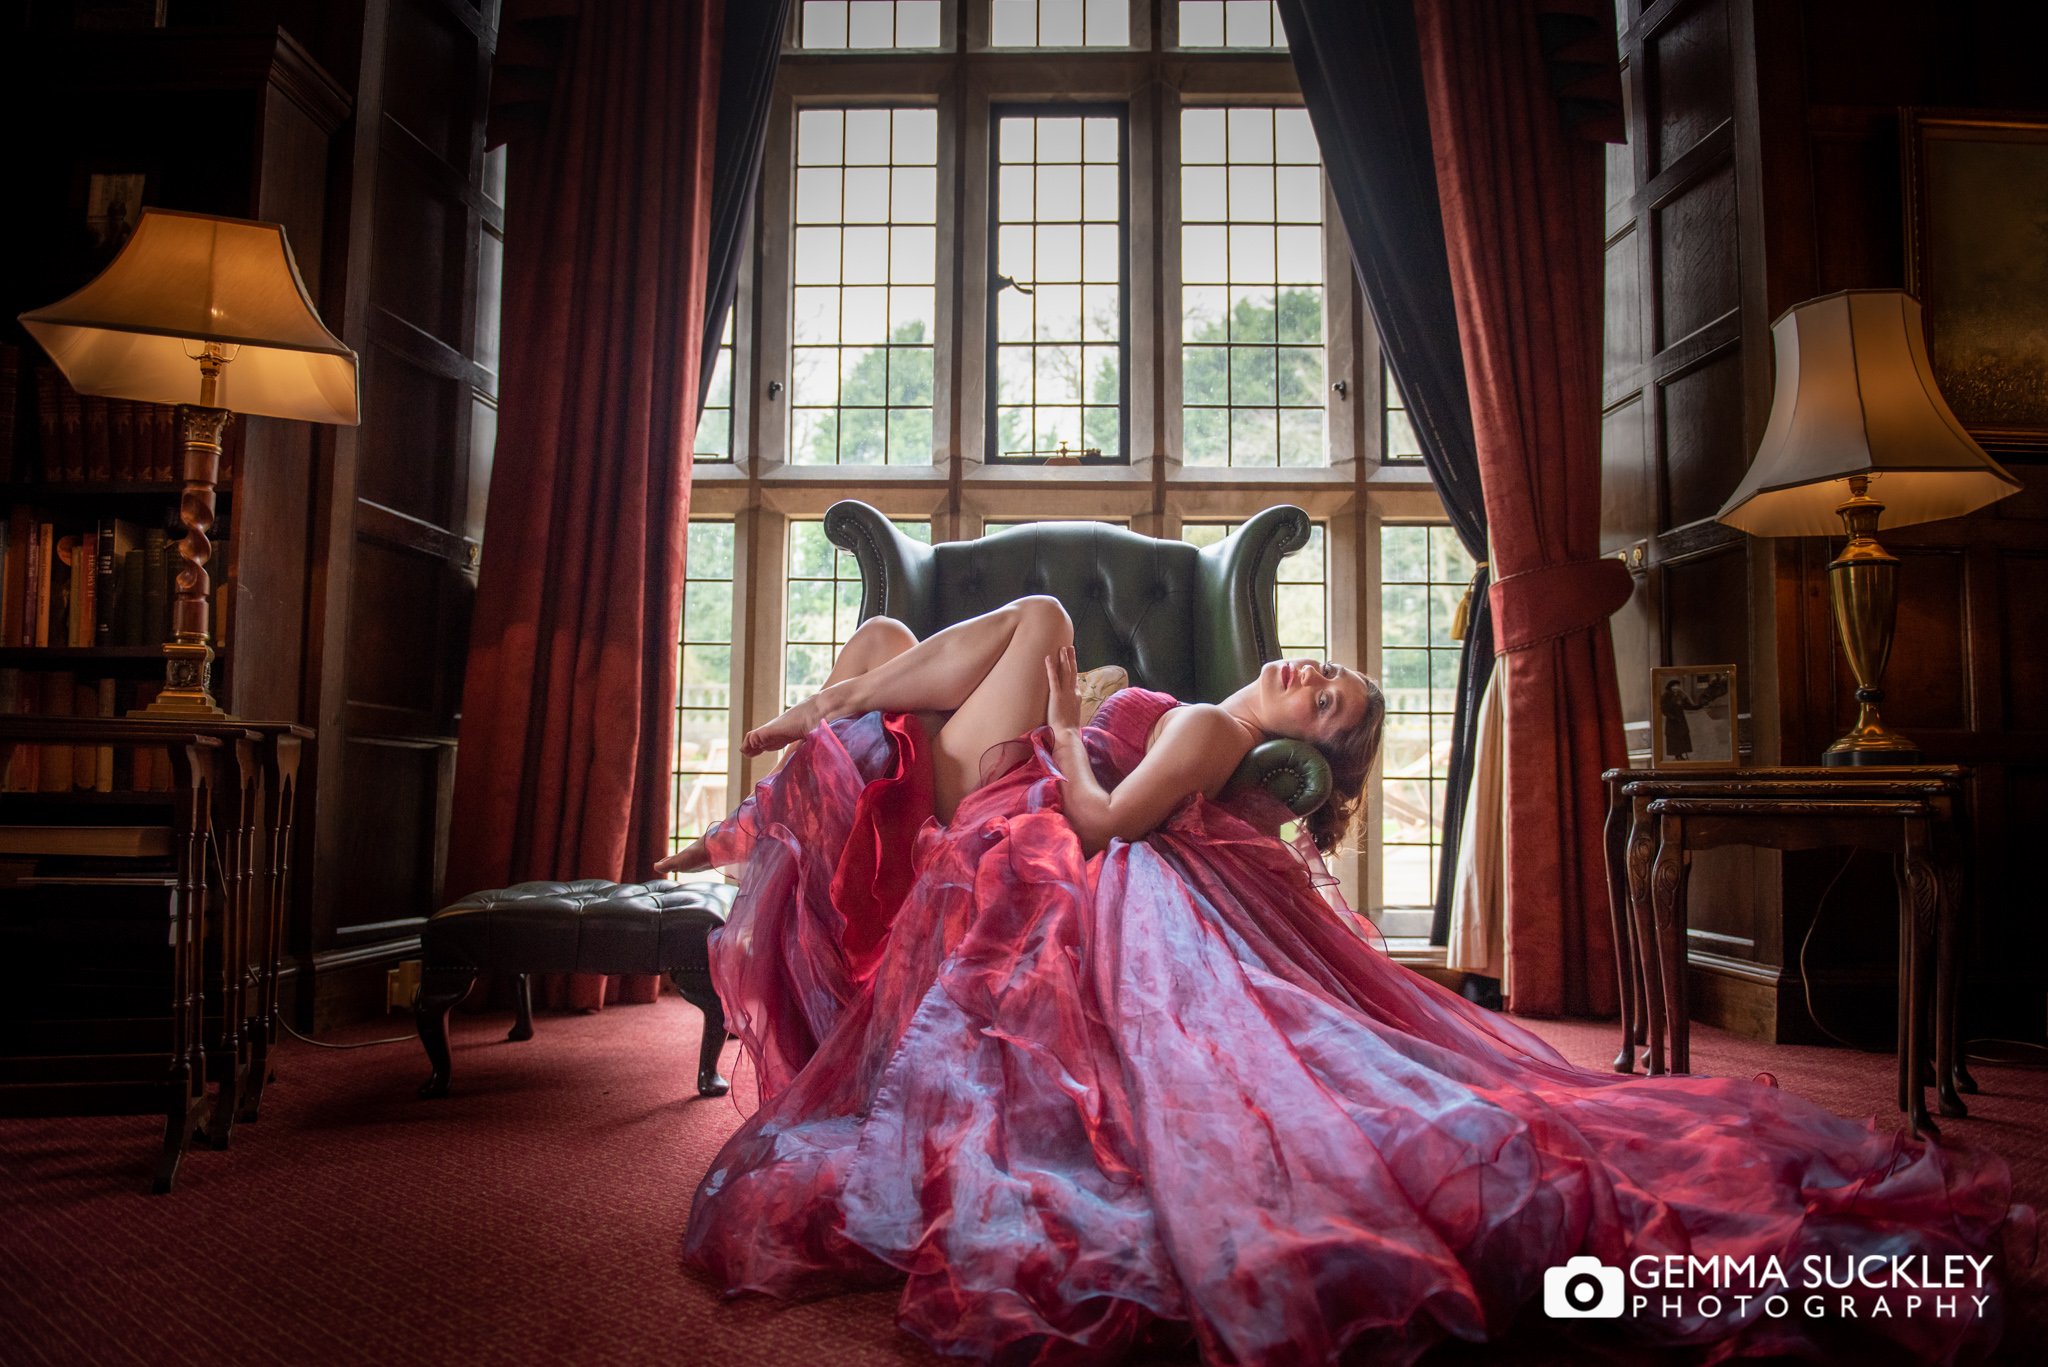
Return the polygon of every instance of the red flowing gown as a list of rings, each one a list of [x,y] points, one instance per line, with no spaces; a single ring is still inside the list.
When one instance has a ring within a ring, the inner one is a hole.
[[[900,1325],[944,1353],[1014,1362],[1116,1361],[1138,1350],[1190,1339],[1210,1363],[1407,1362],[1443,1340],[1493,1341],[1541,1310],[1544,1270],[1585,1254],[1617,1267],[1641,1255],[1777,1255],[1789,1271],[1807,1254],[1995,1254],[1988,1301],[1948,1317],[1842,1318],[1748,1312],[1554,1322],[1589,1352],[1698,1359],[1783,1353],[1973,1360],[1997,1343],[2005,1253],[2032,1257],[2033,1219],[1995,1155],[1874,1129],[1757,1082],[1700,1076],[1643,1078],[1575,1068],[1536,1036],[1391,962],[1332,890],[1318,863],[1222,803],[1191,797],[1150,835],[1087,858],[1061,810],[1063,784],[1042,729],[1007,748],[1013,767],[968,796],[946,827],[930,817],[930,768],[915,721],[873,713],[816,729],[709,840],[716,863],[743,869],[734,914],[713,942],[713,976],[757,1073],[763,1102],[717,1156],[694,1198],[684,1258],[728,1290],[795,1297],[901,1281]],[[1131,688],[1113,695],[1083,735],[1090,763],[1106,787],[1134,769],[1170,696]]]

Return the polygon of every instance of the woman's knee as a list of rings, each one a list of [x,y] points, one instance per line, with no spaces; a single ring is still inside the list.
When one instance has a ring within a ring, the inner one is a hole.
[[[848,647],[859,641],[865,649],[873,650],[885,658],[902,652],[917,644],[917,637],[903,622],[885,616],[876,616],[862,621],[848,639]]]
[[[1049,595],[1030,595],[1017,600],[1011,605],[1019,614],[1019,633],[1028,633],[1034,640],[1042,640],[1056,646],[1072,644],[1074,633],[1071,618],[1059,600]]]

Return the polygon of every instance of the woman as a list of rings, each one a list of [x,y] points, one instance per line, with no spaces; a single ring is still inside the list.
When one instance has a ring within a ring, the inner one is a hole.
[[[798,742],[736,814],[663,868],[742,864],[740,898],[713,947],[715,981],[760,1076],[762,1103],[715,1159],[692,1206],[685,1257],[729,1290],[793,1295],[901,1281],[900,1324],[944,1352],[1013,1361],[1096,1361],[1191,1339],[1211,1362],[1407,1361],[1447,1337],[1483,1342],[1543,1324],[1547,1271],[1586,1255],[1613,1267],[1671,1256],[1729,1270],[1711,1310],[1699,1299],[1557,1324],[1594,1350],[1688,1349],[1694,1356],[1882,1348],[1933,1361],[1987,1352],[1999,1329],[1998,1271],[1947,1319],[1872,1310],[1873,1289],[1831,1290],[1824,1314],[1770,1314],[1769,1256],[1798,1279],[1809,1255],[1995,1256],[2002,1234],[2030,1244],[2031,1220],[1997,1158],[1878,1133],[1757,1083],[1698,1077],[1639,1079],[1576,1069],[1534,1036],[1391,963],[1337,897],[1315,851],[1336,848],[1363,786],[1385,707],[1363,675],[1308,661],[1268,664],[1254,682],[1214,707],[1126,688],[1080,727],[1069,623],[1052,600],[1028,599],[918,642],[894,624],[864,626],[819,694],[745,738],[752,754]],[[1331,755],[1342,797],[1295,847],[1269,833],[1285,814],[1260,795],[1218,800],[1241,755],[1267,733],[1310,739]]]

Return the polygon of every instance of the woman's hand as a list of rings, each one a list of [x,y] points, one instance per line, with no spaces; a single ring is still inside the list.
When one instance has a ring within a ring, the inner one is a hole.
[[[710,856],[704,841],[700,839],[657,862],[653,869],[658,879],[671,877],[676,874],[701,871],[710,867]]]
[[[1067,646],[1045,659],[1048,690],[1046,706],[1046,723],[1055,733],[1078,732],[1081,726],[1081,702],[1078,675],[1073,647]]]

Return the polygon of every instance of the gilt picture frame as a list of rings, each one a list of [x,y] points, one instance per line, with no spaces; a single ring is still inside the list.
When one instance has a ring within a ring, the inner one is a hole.
[[[1652,716],[1652,755],[1654,768],[1732,769],[1740,765],[1738,668],[1734,664],[1661,666],[1651,670]]]
[[[1944,397],[1963,425],[1986,449],[2001,457],[2048,458],[2048,254],[2041,249],[2041,224],[2048,221],[2048,120],[2040,115],[1905,107],[1901,112],[1907,289],[1923,306],[1930,360]]]

